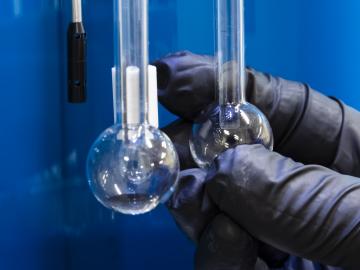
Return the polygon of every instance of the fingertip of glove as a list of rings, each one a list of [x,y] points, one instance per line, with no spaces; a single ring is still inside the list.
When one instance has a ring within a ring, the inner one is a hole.
[[[257,245],[254,239],[245,231],[224,214],[218,214],[212,221],[202,235],[195,257],[195,266],[196,270],[203,269],[211,270],[209,269],[252,269],[255,265],[257,257]]]
[[[176,65],[176,62],[174,62],[175,58],[183,57],[192,53],[188,51],[180,51],[178,52],[172,53],[161,59],[156,60],[151,64],[154,65],[157,69],[157,80],[158,86],[160,93],[168,88],[171,79],[172,73],[172,71]]]
[[[258,253],[259,257],[264,261],[265,261],[268,266],[272,268],[282,268],[284,265],[286,260],[289,258],[289,254],[286,253],[266,244],[260,242],[259,244]]]
[[[258,155],[262,155],[261,151],[265,150],[264,146],[259,144],[257,145],[240,145],[235,148],[228,150],[216,158],[213,164],[209,170],[207,176],[206,190],[212,200],[221,208],[221,204],[226,192],[229,188],[233,181],[230,179],[243,176],[245,169],[253,162],[249,162],[252,158],[256,158]]]
[[[173,195],[170,199],[167,204],[168,209],[174,218],[177,224],[193,242],[198,242],[200,237],[201,233],[209,222],[217,214],[217,209],[207,197],[204,191],[204,183],[206,179],[206,172],[200,169],[192,169],[181,172],[179,183]]]
[[[196,168],[197,166],[191,155],[189,144],[189,139],[191,134],[192,124],[191,122],[186,121],[182,119],[178,119],[167,126],[161,129],[162,131],[166,133],[169,138],[170,138],[174,145],[179,158],[181,171],[192,168]]]
[[[157,79],[158,87],[160,91],[164,91],[168,86],[170,81],[171,73],[171,68],[168,63],[164,60],[158,60],[153,63],[153,64],[157,69]]]
[[[214,176],[208,177],[209,180],[206,185],[206,192],[213,201],[221,208],[221,202],[228,185],[227,182],[226,176],[221,176],[218,175]]]
[[[190,203],[197,199],[200,194],[202,189],[204,188],[203,185],[205,181],[206,176],[206,172],[200,169],[188,169],[180,172],[178,183],[176,188],[173,194],[170,199],[166,204],[169,209],[176,209],[180,208],[185,204]]]
[[[243,248],[256,250],[257,246],[254,240],[246,231],[239,227],[239,225],[234,222],[227,216],[223,214],[219,214],[212,223],[212,230],[213,232],[219,240],[230,245],[236,244],[238,245],[243,245]]]

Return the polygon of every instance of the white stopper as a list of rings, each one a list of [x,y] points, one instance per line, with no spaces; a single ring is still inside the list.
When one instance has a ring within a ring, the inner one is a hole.
[[[158,95],[157,90],[158,92],[157,77],[157,70],[155,66],[149,65],[148,68],[148,90],[149,99],[148,103],[149,109],[148,111],[149,115],[149,124],[157,129],[159,126],[158,103]]]
[[[126,68],[126,110],[127,124],[130,125],[135,125],[140,124],[140,70],[138,67],[134,66],[130,66]]]

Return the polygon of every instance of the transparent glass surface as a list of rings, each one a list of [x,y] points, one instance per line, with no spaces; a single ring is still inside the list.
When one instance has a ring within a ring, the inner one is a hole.
[[[122,130],[121,125],[114,125],[106,130],[100,135],[91,148],[88,155],[87,166],[87,175],[89,184],[97,200],[107,207],[121,213],[134,215],[148,212],[155,208],[159,203],[167,200],[171,195],[176,185],[179,171],[179,164],[178,157],[173,145],[168,137],[158,129],[145,125],[132,126]]]
[[[120,75],[120,83],[122,107],[121,109],[123,116],[122,120],[125,125],[139,124],[148,121],[148,75],[148,14],[148,0],[116,0],[115,5],[115,12],[116,22],[115,31],[119,31],[115,35],[115,48],[118,49],[118,53],[115,53],[115,66],[119,65]],[[130,71],[138,68],[138,74],[131,73]]]
[[[234,148],[238,145],[245,144],[261,144],[272,151],[273,145],[273,137],[271,128],[267,119],[261,111],[250,103],[243,102],[235,106],[230,105],[221,107],[218,106],[210,110],[207,116],[193,124],[193,129],[189,144],[192,156],[199,167],[204,168],[209,167],[215,158],[220,154],[230,148]],[[222,128],[220,124],[220,119],[230,128]],[[232,125],[237,128],[231,128]]]

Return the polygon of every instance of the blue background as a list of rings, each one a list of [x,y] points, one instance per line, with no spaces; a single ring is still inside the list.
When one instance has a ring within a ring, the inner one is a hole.
[[[54,0],[2,0],[0,4],[0,60],[0,170],[0,269],[8,270],[107,269],[192,269],[193,245],[182,235],[165,209],[161,207],[149,214],[137,217],[129,217],[115,214],[99,205],[89,191],[84,174],[84,164],[88,148],[101,131],[112,124],[112,101],[110,68],[113,64],[112,0],[84,0],[84,17],[88,38],[88,103],[81,105],[66,104],[66,30],[70,17],[70,1]],[[340,3],[334,0],[276,0],[246,0],[246,14],[247,64],[261,70],[291,79],[303,81],[326,94],[335,95],[356,108],[360,108],[360,94],[357,83],[360,72],[360,19],[358,13],[360,2],[356,0],[348,0]],[[213,6],[210,0],[150,0],[150,40],[151,60],[171,52],[184,49],[206,54],[213,54]],[[165,125],[175,118],[161,108],[161,124]]]

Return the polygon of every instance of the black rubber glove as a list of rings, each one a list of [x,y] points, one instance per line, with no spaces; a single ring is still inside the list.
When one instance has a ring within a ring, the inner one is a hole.
[[[321,166],[315,165],[303,165],[273,152],[266,150],[262,145],[243,145],[227,151],[218,157],[207,175],[206,194],[210,196],[213,202],[225,213],[257,238],[273,246],[299,256],[330,265],[351,269],[360,269],[360,179],[351,176],[343,175]]]
[[[224,215],[218,213],[215,206],[205,190],[207,172],[200,169],[191,169],[182,172],[181,175],[180,185],[169,203],[170,209],[179,225],[192,240],[198,244],[195,260],[195,269],[219,270],[228,269],[248,269],[265,270],[269,269],[284,270],[335,270],[340,268],[321,265],[321,264],[292,256],[285,262],[284,254],[277,252],[269,246],[264,245],[258,249],[263,253],[258,255],[265,260],[266,264],[259,258],[254,266],[254,257],[257,255],[256,244],[248,234],[236,223]]]
[[[192,241],[198,244],[197,251],[195,258],[195,269],[220,270],[226,269],[259,270],[265,270],[270,269],[266,266],[275,267],[282,267],[288,255],[277,250],[271,247],[255,241],[248,233],[237,224],[227,217],[221,214],[218,208],[210,199],[205,191],[206,177],[207,171],[199,169],[190,169],[181,172],[178,187],[168,203],[169,209],[179,226]]]
[[[209,92],[208,88],[202,88],[212,82],[208,80],[213,80],[214,72],[212,64],[212,58],[208,57],[198,56],[186,52],[184,53],[178,53],[166,58],[166,63],[163,61],[156,61],[159,77],[160,99],[165,106],[167,101],[166,95],[162,98],[163,91],[162,88],[169,88],[181,92],[181,95],[175,95],[180,103],[188,103],[189,98],[193,108],[202,107],[204,102],[208,104],[214,101],[214,97],[210,96],[204,99]],[[191,157],[188,145],[191,124],[182,121],[178,121],[165,128],[165,132],[171,137],[176,147],[179,154],[182,169],[196,167],[196,165]],[[179,224],[187,233],[192,240],[198,242],[202,231],[204,230],[207,224],[212,222],[213,215],[206,216],[206,213],[201,213],[203,216],[196,215],[190,216],[191,206],[184,209],[178,209],[172,212]],[[287,257],[287,255],[260,243],[259,254],[271,265],[280,265]],[[192,91],[203,91],[205,90],[204,95],[200,95],[198,99],[186,95],[188,94],[192,95]],[[194,112],[189,110],[189,115],[184,117],[191,119],[197,115],[200,111]],[[172,108],[167,107],[175,113],[181,114],[181,111],[176,111],[177,105]],[[198,219],[200,224],[192,224],[191,222]],[[177,63],[177,57],[182,58],[181,63]],[[238,254],[237,260],[241,259],[244,255]],[[190,67],[192,70],[191,75],[187,72]],[[184,87],[178,85],[178,81],[182,83]],[[218,258],[218,264],[224,264]],[[197,204],[196,198],[193,198],[193,202]],[[174,75],[177,78],[173,84]],[[172,70],[171,65],[177,66]],[[217,258],[215,254],[211,258]],[[214,89],[212,85],[210,91]],[[227,254],[231,254],[230,250]],[[256,267],[260,267],[258,263]],[[182,113],[183,118],[185,113]]]
[[[195,168],[196,165],[191,156],[189,145],[189,139],[192,127],[192,123],[181,120],[177,120],[163,129],[171,138],[175,146],[179,156],[181,166],[183,170],[180,175],[179,184],[175,192],[167,204],[169,209],[176,221],[178,225],[193,242],[200,243],[200,238],[207,239],[203,234],[208,225],[210,227],[213,220],[219,212],[218,208],[206,196],[204,190],[206,171],[197,169],[184,170],[190,168]],[[222,265],[226,264],[230,267],[234,266],[234,260],[242,261],[244,257],[250,257],[247,252],[239,253],[234,257],[234,250],[244,249],[242,243],[238,242],[239,248],[232,240],[231,244],[227,242],[231,237],[224,235],[224,237],[212,238],[214,242],[223,247],[220,255],[214,254],[202,258],[203,265],[207,259],[211,259],[207,264]],[[261,258],[257,262],[255,269],[267,269],[265,265],[278,269],[282,266],[288,258],[288,254],[280,251],[266,244],[256,241],[257,251],[253,256],[257,255]],[[206,254],[201,250],[208,246],[212,246],[203,244],[198,247],[198,254]],[[243,229],[239,227],[232,230],[242,231]],[[229,224],[228,227],[235,227],[235,224]],[[219,231],[224,232],[223,228],[218,228]],[[253,250],[251,247],[245,250]],[[199,260],[199,256],[196,256],[197,260]],[[199,270],[205,268],[195,268]],[[216,270],[222,268],[212,268]],[[228,268],[231,269],[238,269],[240,268]],[[224,254],[228,255],[227,259]],[[251,246],[255,246],[254,242]],[[251,242],[247,241],[248,245]]]
[[[305,85],[276,78],[252,70],[248,70],[247,96],[249,101],[259,107],[267,115],[273,128],[275,137],[275,150],[304,163],[315,163],[329,166],[341,172],[356,175],[360,174],[357,164],[359,149],[358,139],[360,133],[356,124],[358,118],[355,111],[310,89]],[[212,60],[208,57],[197,56],[187,52],[183,52],[168,57],[155,63],[160,68],[159,77],[161,82],[160,99],[169,110],[189,120],[193,119],[199,111],[214,100],[214,73]],[[188,132],[183,127],[178,129],[182,134],[175,132],[179,143],[175,143],[177,147],[181,149],[184,156],[188,155],[187,140]],[[180,217],[186,217],[188,212],[181,207],[181,202],[172,212],[178,215],[178,223],[185,226]],[[183,168],[195,166],[189,157],[183,158],[186,163],[182,162]],[[201,219],[205,217],[200,215],[196,219]],[[188,230],[191,226],[191,222],[188,222]],[[299,264],[295,257],[291,259]],[[171,129],[167,132],[171,135]],[[185,201],[191,202],[191,198]],[[307,268],[311,263],[307,262]],[[316,265],[311,269],[316,269]]]
[[[212,270],[252,270],[259,269],[261,262],[257,263],[257,248],[256,243],[252,237],[229,218],[223,214],[220,214],[214,218],[202,235],[197,250],[195,257],[195,269]]]

